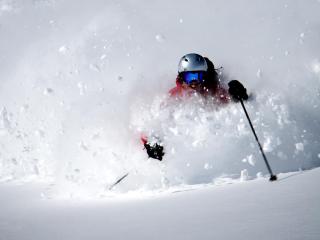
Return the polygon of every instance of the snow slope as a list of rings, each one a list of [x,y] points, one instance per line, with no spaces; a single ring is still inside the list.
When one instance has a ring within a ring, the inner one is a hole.
[[[1,197],[0,202],[1,207],[0,226],[0,239],[8,240],[19,239],[31,240],[44,239],[139,239],[173,239],[177,240],[196,239],[245,239],[250,240],[263,239],[317,240],[320,235],[320,217],[319,204],[320,196],[317,185],[320,174],[320,168],[309,171],[281,175],[279,181],[271,183],[264,179],[235,184],[212,187],[199,186],[178,192],[169,191],[150,196],[136,195],[126,195],[113,198],[103,198],[89,201],[49,199],[41,199],[38,191],[45,191],[43,185],[22,186],[10,184],[0,186]]]
[[[238,103],[220,107],[197,96],[179,102],[168,98],[167,92],[174,84],[179,59],[184,53],[197,52],[211,58],[217,67],[223,66],[220,77],[225,84],[232,79],[239,79],[249,91],[251,99],[246,105],[273,169],[277,174],[320,167],[320,120],[319,116],[320,96],[319,20],[320,4],[319,0],[272,0],[268,1],[232,0],[225,1],[215,0],[184,1],[110,0],[77,1],[49,0],[0,0],[0,196],[1,206],[0,239],[16,239],[25,236],[31,239],[39,239],[48,234],[57,239],[60,231],[63,236],[88,236],[83,232],[96,225],[96,237],[117,236],[123,226],[110,223],[120,214],[127,216],[116,221],[122,223],[134,222],[127,234],[138,237],[154,235],[165,237],[157,225],[157,220],[177,238],[200,236],[207,238],[227,234],[229,238],[255,238],[264,227],[254,220],[259,219],[270,229],[275,229],[280,239],[319,239],[316,225],[319,220],[317,201],[317,190],[318,169],[272,184],[265,182],[266,169],[244,115]],[[139,141],[142,132],[148,135],[156,135],[164,142],[166,153],[163,163],[148,159]],[[160,192],[197,188],[197,190],[175,195],[151,198]],[[129,175],[111,194],[106,188],[127,171]],[[248,183],[225,186],[229,182],[257,179]],[[79,203],[57,199],[92,199]],[[110,231],[104,232],[104,221],[110,224]],[[131,195],[141,195],[142,200],[131,199]],[[221,230],[229,223],[232,231]],[[154,222],[152,212],[158,213],[158,218]],[[269,222],[277,214],[277,222]],[[252,214],[252,220],[246,219],[247,214]],[[260,209],[268,210],[264,216]],[[170,214],[165,211],[170,206]],[[275,195],[282,197],[270,199]],[[30,215],[35,216],[32,223]]]

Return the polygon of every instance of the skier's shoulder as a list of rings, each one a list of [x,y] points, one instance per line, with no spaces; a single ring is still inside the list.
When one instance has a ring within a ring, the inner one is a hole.
[[[182,94],[183,89],[182,88],[182,84],[180,79],[179,76],[177,76],[176,81],[176,86],[170,89],[169,91],[169,95],[174,97],[179,95]]]
[[[172,88],[169,90],[169,95],[172,96],[177,96],[179,93],[180,92],[178,87],[176,86]]]

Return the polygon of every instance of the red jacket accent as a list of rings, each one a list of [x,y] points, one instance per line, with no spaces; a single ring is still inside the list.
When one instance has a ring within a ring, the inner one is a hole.
[[[170,96],[174,97],[178,97],[179,95],[179,97],[183,96],[183,95],[185,91],[185,90],[182,85],[178,78],[176,80],[176,86],[170,90],[169,91]]]
[[[213,85],[209,88],[200,92],[199,93],[204,96],[210,96],[214,97],[217,101],[219,103],[228,103],[231,99],[227,89],[223,88],[218,82],[216,85]],[[182,84],[179,78],[180,77],[177,77],[176,82],[176,86],[169,91],[170,96],[175,97],[180,97],[188,95],[188,92],[194,91],[189,87]]]
[[[144,145],[148,142],[147,138],[148,140],[147,135],[146,137],[143,133],[140,138],[143,145]]]

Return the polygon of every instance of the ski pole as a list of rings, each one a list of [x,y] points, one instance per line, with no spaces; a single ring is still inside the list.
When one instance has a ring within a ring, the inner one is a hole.
[[[265,154],[258,138],[255,131],[249,116],[242,99],[241,98],[239,99],[243,109],[247,118],[252,131],[259,146],[260,150],[261,153],[268,170],[270,174],[270,181],[275,181],[277,180],[277,176],[274,174],[273,173],[270,166]]]

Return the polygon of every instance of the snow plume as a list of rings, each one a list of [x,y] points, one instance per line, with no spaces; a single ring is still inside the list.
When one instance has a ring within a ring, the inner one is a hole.
[[[146,106],[140,109],[134,109],[133,119],[132,123],[138,131],[154,137],[157,142],[161,141],[166,148],[166,154],[164,162],[166,166],[162,176],[169,184],[184,184],[209,183],[220,177],[238,178],[243,170],[252,178],[259,176],[262,172],[266,175],[267,171],[255,140],[240,104],[234,103],[223,106],[218,106],[210,99],[205,99],[200,96],[196,95],[187,99],[167,99],[163,100],[156,99],[150,106]],[[309,169],[314,166],[313,160],[317,157],[312,155],[312,150],[306,152],[304,147],[311,148],[317,143],[316,136],[308,136],[309,143],[306,139],[307,130],[301,131],[298,125],[289,112],[289,108],[284,102],[284,98],[277,94],[261,92],[258,97],[246,102],[247,109],[259,136],[265,151],[274,170],[278,172],[292,171],[301,168]]]
[[[1,80],[0,85],[0,177],[1,181],[12,180],[51,180],[56,186],[55,190],[60,194],[94,196],[105,193],[108,186],[126,173],[131,172],[118,189],[124,191],[139,189],[157,189],[175,185],[217,182],[217,177],[250,179],[267,173],[250,129],[239,104],[234,103],[220,108],[197,95],[182,102],[168,99],[166,92],[174,84],[178,59],[185,53],[197,52],[211,58],[217,67],[222,66],[225,80],[239,79],[246,87],[252,96],[246,106],[275,173],[320,166],[319,138],[320,130],[319,109],[320,84],[318,46],[320,39],[318,32],[320,3],[316,1],[309,2],[276,0],[261,4],[246,0],[218,1],[197,1],[196,12],[193,2],[186,1],[166,4],[162,1],[92,1],[88,3],[76,1],[1,1],[0,3],[0,51]],[[139,141],[141,132],[158,137],[163,142],[166,152],[163,162],[148,159]],[[202,16],[190,18],[189,14],[197,12]]]

